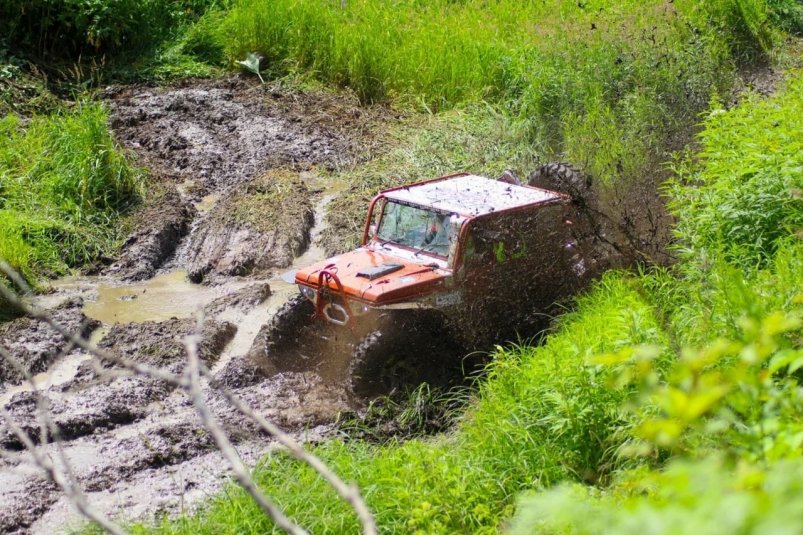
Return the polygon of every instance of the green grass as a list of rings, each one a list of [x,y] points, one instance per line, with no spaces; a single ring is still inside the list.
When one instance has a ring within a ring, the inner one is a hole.
[[[399,1],[391,8],[373,0],[348,1],[343,10],[337,1],[239,0],[219,25],[196,31],[196,38],[206,49],[223,47],[229,61],[244,59],[249,52],[264,54],[266,70],[275,77],[298,72],[333,85],[352,88],[365,102],[389,100],[435,111],[477,101],[487,101],[511,116],[542,159],[565,158],[606,181],[636,179],[667,157],[666,149],[683,141],[712,96],[728,93],[736,65],[764,56],[776,41],[771,8],[761,0],[667,3],[658,1],[528,2],[501,0],[493,2]]]
[[[37,276],[61,274],[112,252],[119,238],[119,217],[137,202],[143,177],[141,171],[131,167],[109,133],[107,113],[100,104],[78,103],[73,110],[47,116],[37,116],[27,122],[13,114],[0,119],[0,220],[3,230],[0,240],[0,258],[4,258],[30,281],[35,281]]]

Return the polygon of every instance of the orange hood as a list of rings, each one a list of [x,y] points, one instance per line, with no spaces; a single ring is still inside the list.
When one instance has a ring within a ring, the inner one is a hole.
[[[353,251],[330,258],[301,269],[295,275],[295,283],[317,287],[321,271],[326,270],[336,275],[348,296],[376,305],[381,305],[399,302],[433,293],[443,287],[445,280],[449,275],[448,271],[435,267],[435,264],[415,263],[397,256],[381,253],[365,247],[361,247]],[[402,266],[392,270],[388,268],[389,272],[371,279],[364,274],[373,268],[380,269],[393,264]],[[328,286],[334,291],[338,291],[335,281],[330,281]]]

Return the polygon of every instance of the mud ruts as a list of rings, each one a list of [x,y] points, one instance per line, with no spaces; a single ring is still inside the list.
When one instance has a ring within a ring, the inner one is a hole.
[[[111,110],[111,126],[116,138],[150,171],[142,208],[132,215],[133,230],[124,243],[120,257],[103,269],[95,290],[68,290],[94,300],[100,287],[187,270],[212,285],[288,264],[307,247],[312,223],[312,199],[317,193],[300,184],[293,206],[285,204],[272,217],[260,219],[260,203],[275,184],[267,172],[277,167],[290,176],[293,186],[320,167],[334,169],[367,156],[371,126],[383,112],[360,108],[353,99],[327,94],[300,94],[268,89],[251,80],[234,77],[215,81],[189,81],[170,87],[129,86],[109,89],[103,96]],[[0,326],[0,341],[33,373],[45,372],[40,382],[76,479],[96,508],[111,516],[147,519],[157,512],[173,514],[212,495],[226,482],[227,464],[201,425],[186,394],[158,381],[133,375],[76,350],[62,351],[66,344],[60,336],[36,320],[20,319]],[[338,412],[351,408],[342,391],[313,374],[287,373],[268,378],[242,355],[224,353],[243,316],[268,305],[272,289],[262,281],[223,297],[205,306],[200,357],[220,381],[261,414],[301,437],[316,440],[328,434]],[[20,452],[18,461],[0,460],[0,533],[56,533],[83,521],[53,484],[47,482],[28,461],[21,444],[4,422],[0,422],[0,447]],[[170,319],[166,321],[105,325],[101,348],[181,374],[186,362],[182,339],[195,330],[195,319]],[[272,444],[206,384],[202,394],[247,463],[254,463]],[[0,363],[0,400],[22,428],[39,441],[36,394],[17,385],[22,377]],[[84,316],[80,300],[69,300],[53,310],[57,321],[87,336],[99,323]],[[253,211],[233,217],[233,208],[252,207]],[[56,447],[48,445],[48,453],[58,459]],[[218,199],[211,208],[200,200]],[[64,301],[58,291],[51,301]],[[60,369],[67,376],[54,379]]]

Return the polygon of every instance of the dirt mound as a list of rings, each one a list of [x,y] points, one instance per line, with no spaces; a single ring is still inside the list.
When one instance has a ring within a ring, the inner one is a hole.
[[[175,373],[182,373],[186,360],[186,349],[183,341],[184,337],[193,333],[196,328],[195,321],[191,319],[176,319],[163,322],[146,322],[114,325],[106,336],[99,342],[99,347],[112,350],[119,354],[141,362],[157,366]],[[202,326],[201,332],[202,340],[199,349],[199,356],[207,366],[215,361],[226,344],[230,341],[237,329],[232,323],[207,320]]]
[[[235,276],[263,274],[276,267],[286,267],[307,248],[314,219],[312,206],[307,188],[294,172],[271,172],[263,175],[234,190],[214,206],[208,215],[198,224],[191,236],[187,250],[184,254],[190,281],[199,282],[208,274]]]
[[[0,346],[11,355],[32,375],[45,371],[48,367],[68,346],[68,342],[58,333],[44,322],[29,318],[20,318],[11,322],[0,324]],[[78,298],[68,300],[52,311],[53,318],[60,324],[74,333],[80,332],[86,338],[100,323],[86,317],[82,311],[83,301]],[[0,359],[0,391],[5,384],[17,385],[24,380],[24,376],[4,359]]]
[[[148,279],[154,275],[157,269],[174,251],[178,243],[189,231],[191,222],[196,215],[196,209],[179,195],[178,191],[173,186],[164,186],[136,216],[136,229],[122,245],[119,259],[104,272],[108,275],[114,276],[122,280],[133,281]]]
[[[388,112],[384,107],[360,108],[356,99],[324,93],[292,93],[264,86],[253,80],[234,76],[220,81],[196,80],[165,88],[134,86],[111,88],[103,95],[112,112],[111,126],[117,138],[149,168],[160,189],[169,193],[148,196],[142,216],[136,217],[136,229],[126,242],[121,259],[106,272],[131,281],[150,277],[175,249],[184,235],[189,231],[191,244],[179,252],[176,267],[187,268],[194,280],[199,280],[208,272],[240,275],[287,264],[295,253],[306,247],[311,219],[310,192],[299,188],[282,199],[284,208],[297,219],[288,227],[266,227],[261,223],[273,221],[268,215],[261,221],[242,221],[231,217],[231,208],[243,200],[251,207],[265,198],[276,178],[252,180],[268,171],[280,167],[296,171],[321,166],[332,169],[369,156],[377,142],[372,132]],[[178,185],[185,202],[198,203],[209,196],[222,198],[223,207],[197,214],[176,198]],[[193,226],[187,223],[200,215]]]

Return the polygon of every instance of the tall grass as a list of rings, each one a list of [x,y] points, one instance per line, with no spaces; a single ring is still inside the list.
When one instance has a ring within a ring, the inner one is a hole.
[[[344,4],[322,0],[239,0],[225,18],[218,36],[231,59],[241,59],[252,50],[265,55],[267,69],[275,75],[300,72],[332,84],[353,88],[364,101],[391,100],[416,104],[433,111],[479,100],[495,103],[517,118],[517,123],[544,158],[565,157],[605,180],[637,177],[651,164],[665,157],[664,149],[689,130],[712,96],[728,91],[733,67],[740,61],[757,57],[773,46],[768,6],[761,0],[718,0],[711,2],[609,1],[579,2],[556,0],[545,2],[518,2],[510,0],[457,2],[401,0],[390,5],[372,0],[353,0]]]
[[[673,207],[680,219],[676,234],[695,255],[723,253],[726,259],[747,266],[760,265],[773,257],[780,241],[803,228],[803,77],[799,71],[792,76],[781,96],[764,102],[753,96],[744,105],[729,111],[714,109],[706,121],[706,128],[699,138],[701,149],[699,156],[704,165],[689,173],[682,167],[680,176],[672,183]]]
[[[0,240],[0,256],[31,280],[41,273],[56,274],[91,261],[110,252],[117,238],[118,217],[137,201],[142,176],[140,171],[131,167],[108,132],[106,112],[101,105],[86,103],[77,105],[75,110],[49,116],[35,117],[25,125],[18,116],[9,115],[0,121],[0,225],[3,230]]]

